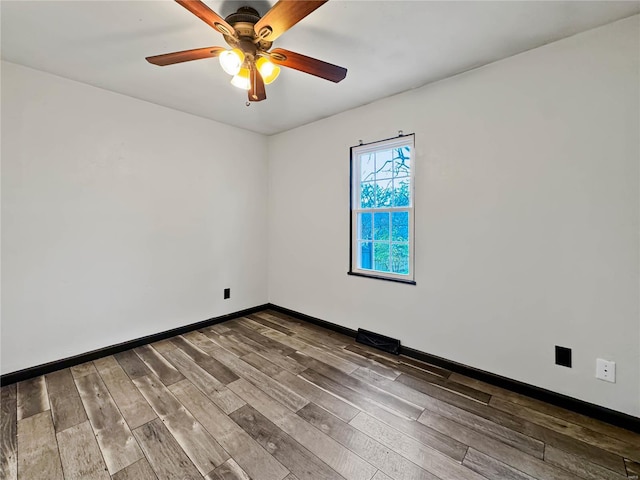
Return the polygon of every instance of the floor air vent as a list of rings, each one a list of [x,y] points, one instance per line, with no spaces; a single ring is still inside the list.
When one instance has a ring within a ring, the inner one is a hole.
[[[400,342],[399,340],[388,337],[372,332],[361,329],[359,329],[356,338],[356,342],[364,344],[389,353],[399,355],[400,351]]]

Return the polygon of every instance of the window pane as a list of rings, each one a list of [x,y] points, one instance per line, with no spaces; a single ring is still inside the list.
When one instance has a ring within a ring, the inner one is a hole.
[[[400,177],[403,176],[409,176],[410,172],[410,149],[407,145],[406,147],[397,148],[393,150],[394,156],[394,176]]]
[[[402,274],[408,274],[409,270],[409,253],[408,244],[392,244],[391,248],[392,254],[391,262],[392,272]]]
[[[383,213],[374,213],[374,240],[389,240],[389,222],[390,216],[388,212]]]
[[[387,150],[385,151],[380,151],[375,154],[376,159],[375,163],[376,173],[376,179],[390,179],[393,174],[393,165],[392,150]]]
[[[389,265],[389,244],[385,242],[379,243],[374,243],[374,269],[379,271],[386,272],[390,272]]]
[[[394,179],[394,186],[393,205],[397,207],[406,207],[410,206],[410,178],[405,178],[401,179]]]
[[[368,213],[359,213],[357,223],[358,221],[358,239],[365,240],[372,240],[372,214]]]
[[[363,269],[372,269],[373,259],[373,250],[371,242],[358,242],[358,268]]]
[[[393,197],[393,184],[391,180],[376,181],[376,207],[389,207],[392,205]]]
[[[376,188],[374,182],[364,183],[364,181],[361,185],[360,208],[371,208],[375,207],[375,194]]]
[[[360,156],[360,165],[361,169],[360,174],[360,180],[364,182],[365,181],[374,181],[375,158],[375,154],[369,153]]]
[[[401,241],[406,242],[409,238],[409,216],[408,212],[393,212],[392,215],[392,241]]]

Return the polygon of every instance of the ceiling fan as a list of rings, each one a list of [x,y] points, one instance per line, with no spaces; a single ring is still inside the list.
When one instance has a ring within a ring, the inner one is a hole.
[[[253,7],[244,6],[224,19],[199,0],[174,0],[223,35],[226,42],[231,48],[214,46],[145,57],[148,62],[160,66],[213,57],[219,57],[222,68],[233,77],[231,83],[236,86],[248,90],[248,102],[257,102],[266,99],[265,85],[273,82],[280,72],[279,65],[293,69],[338,83],[346,77],[347,69],[304,55],[280,48],[276,48],[270,51],[273,41],[297,23],[329,0],[279,0],[262,18]]]

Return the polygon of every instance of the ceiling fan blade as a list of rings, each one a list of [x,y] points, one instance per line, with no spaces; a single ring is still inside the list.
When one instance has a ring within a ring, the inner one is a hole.
[[[278,48],[271,51],[271,62],[306,73],[337,83],[344,79],[347,73],[347,69],[342,67],[338,66],[310,57],[284,49]]]
[[[235,36],[234,28],[216,13],[199,0],[174,0],[179,4],[185,8],[222,34],[225,35]]]
[[[286,31],[308,15],[328,1],[329,0],[315,0],[311,1],[305,0],[280,0],[255,24],[254,29],[257,35],[262,37],[266,40],[273,41]]]
[[[250,88],[248,92],[248,98],[250,102],[256,102],[261,101],[266,99],[265,85],[262,77],[256,67],[250,69]]]
[[[206,58],[217,57],[220,53],[226,49],[222,47],[218,47],[214,46],[170,53],[147,57],[146,60],[154,65],[163,66],[184,62]]]

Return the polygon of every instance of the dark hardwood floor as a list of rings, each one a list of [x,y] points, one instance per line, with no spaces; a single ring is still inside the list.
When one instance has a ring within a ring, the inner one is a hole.
[[[1,388],[1,479],[14,480],[102,479],[109,480],[193,479],[224,480],[372,480],[484,480],[488,479],[601,480],[637,479],[640,471],[640,435],[405,357],[391,356],[358,344],[349,338],[271,311],[266,311]]]

